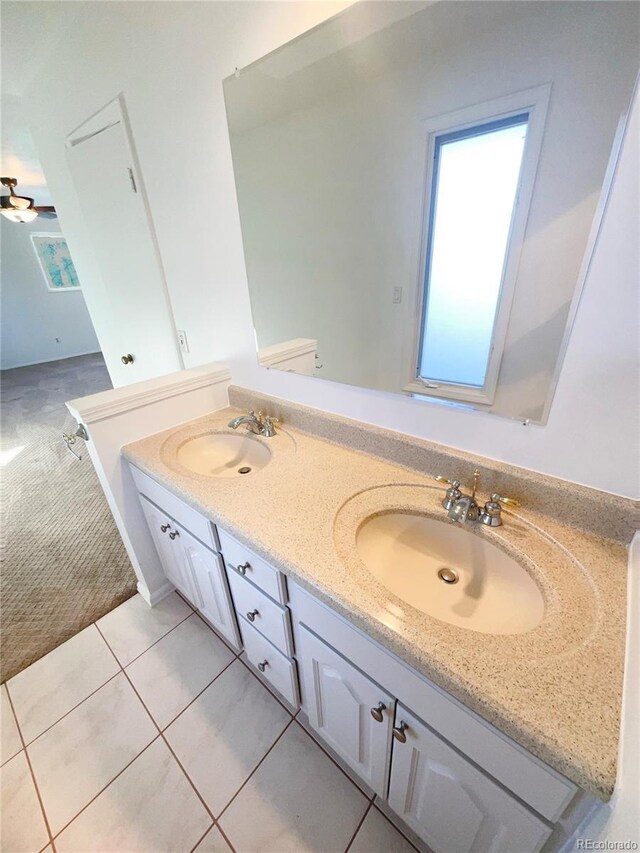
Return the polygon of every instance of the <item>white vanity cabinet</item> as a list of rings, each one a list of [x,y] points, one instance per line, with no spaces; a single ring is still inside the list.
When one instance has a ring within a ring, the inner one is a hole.
[[[169,535],[177,531],[177,524],[174,532],[175,521],[163,511],[142,495],[140,495],[140,503],[152,538],[165,573],[169,581],[187,598],[191,601],[194,597],[194,591],[191,585],[191,578],[186,572],[184,564],[180,559],[178,549]]]
[[[236,649],[242,648],[222,557],[212,547],[217,540],[210,522],[147,476],[132,468],[133,475],[139,490],[140,503],[151,535],[167,578],[219,633]],[[204,542],[190,531],[196,531]]]
[[[546,825],[462,756],[403,706],[397,705],[394,733],[401,739],[394,739],[388,802],[392,809],[435,851],[455,851],[459,853],[522,853],[539,850],[551,831]]]
[[[372,680],[363,674],[329,646],[302,626],[298,636],[297,656],[299,661],[306,700],[306,711],[311,725],[337,754],[381,797],[385,798],[391,757],[391,738],[395,704],[395,700]]]
[[[168,579],[234,647],[239,648],[260,677],[295,709],[301,704],[308,721],[333,754],[374,791],[405,824],[436,853],[536,853],[543,848],[556,851],[594,801],[566,779],[336,613],[234,537],[220,529],[153,480],[132,467],[143,511]]]

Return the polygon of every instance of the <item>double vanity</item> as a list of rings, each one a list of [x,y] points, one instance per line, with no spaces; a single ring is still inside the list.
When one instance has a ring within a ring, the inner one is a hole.
[[[584,818],[611,796],[615,780],[625,636],[626,526],[614,497],[589,490],[277,400],[263,400],[260,407],[279,416],[280,421],[246,413],[253,403],[241,389],[230,389],[233,406],[123,447],[151,535],[167,578],[167,594],[174,586],[245,660],[314,733],[342,767],[421,843],[436,851],[531,851],[560,849]]]

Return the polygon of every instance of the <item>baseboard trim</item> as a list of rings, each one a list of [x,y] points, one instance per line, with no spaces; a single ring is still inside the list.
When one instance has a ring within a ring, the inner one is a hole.
[[[102,351],[92,349],[91,350],[73,353],[68,355],[58,355],[54,358],[40,359],[36,361],[25,362],[8,366],[4,365],[0,365],[0,371],[18,369],[23,367],[36,366],[42,364],[49,364],[51,363],[89,355],[100,355]]]
[[[138,581],[137,585],[137,589],[139,593],[150,607],[154,607],[162,600],[168,596],[175,589],[174,585],[167,581],[152,593],[142,581]]]

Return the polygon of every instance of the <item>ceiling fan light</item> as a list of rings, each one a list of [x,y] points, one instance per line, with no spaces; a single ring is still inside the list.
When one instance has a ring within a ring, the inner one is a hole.
[[[12,222],[23,223],[27,223],[33,221],[38,215],[37,211],[28,207],[22,210],[3,206],[0,213]]]

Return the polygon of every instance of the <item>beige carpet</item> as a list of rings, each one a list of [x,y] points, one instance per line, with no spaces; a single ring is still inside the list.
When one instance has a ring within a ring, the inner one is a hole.
[[[2,372],[1,446],[3,451],[2,484],[2,563],[0,567],[0,682],[8,679],[134,594],[135,576],[87,452],[79,462],[64,446],[60,432],[75,430],[75,423],[65,408],[64,401],[112,387],[102,357],[96,354]]]

